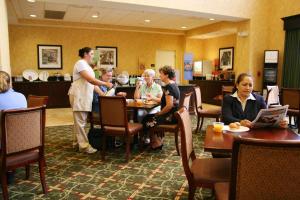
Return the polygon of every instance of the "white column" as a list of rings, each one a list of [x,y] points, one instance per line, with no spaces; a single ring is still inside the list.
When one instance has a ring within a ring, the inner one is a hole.
[[[10,75],[11,73],[10,63],[9,44],[8,25],[7,9],[6,0],[0,0],[0,70],[8,72]]]

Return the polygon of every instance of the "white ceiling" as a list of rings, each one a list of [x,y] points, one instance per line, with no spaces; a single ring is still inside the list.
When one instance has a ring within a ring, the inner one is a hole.
[[[45,10],[64,11],[66,12],[64,19],[61,21],[70,22],[93,23],[115,25],[130,26],[152,28],[157,28],[178,30],[187,30],[221,21],[237,21],[241,19],[202,13],[189,12],[178,10],[145,6],[124,4],[97,0],[66,0],[62,1],[54,0],[38,0],[34,3],[31,3],[26,0],[8,0],[8,18],[10,24],[17,24],[19,19],[32,19],[45,20],[44,15]],[[99,13],[99,18],[94,18],[90,17],[95,13]],[[30,17],[31,13],[38,16],[35,18]],[[151,23],[146,23],[144,19],[150,19]],[[210,21],[209,18],[215,18],[215,21]],[[182,26],[188,27],[185,29],[181,29]]]

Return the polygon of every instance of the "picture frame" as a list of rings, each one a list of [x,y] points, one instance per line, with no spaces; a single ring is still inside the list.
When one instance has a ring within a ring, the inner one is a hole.
[[[220,48],[219,51],[219,69],[222,70],[233,70],[234,64],[234,47],[228,47],[224,48]]]
[[[97,66],[102,67],[107,67],[116,68],[118,63],[118,54],[117,47],[105,46],[96,46],[96,50],[98,50],[97,56],[99,56],[97,63]]]
[[[38,69],[55,69],[55,70],[64,68],[63,67],[62,52],[62,45],[51,45],[39,44],[37,45],[38,63]]]

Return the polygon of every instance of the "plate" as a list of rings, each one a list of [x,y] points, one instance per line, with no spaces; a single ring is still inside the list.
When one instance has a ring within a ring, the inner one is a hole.
[[[226,125],[223,127],[223,131],[238,132],[245,132],[251,130],[249,128],[244,126],[240,126],[240,128],[238,129],[233,129],[233,130],[228,127],[230,126]]]
[[[48,81],[49,73],[47,71],[43,71],[39,73],[39,79],[42,81]]]
[[[158,104],[154,101],[147,101],[143,104],[149,105],[153,105]]]
[[[22,74],[25,79],[31,81],[37,80],[39,76],[38,77],[38,73],[34,70],[29,69],[25,70],[24,70]]]

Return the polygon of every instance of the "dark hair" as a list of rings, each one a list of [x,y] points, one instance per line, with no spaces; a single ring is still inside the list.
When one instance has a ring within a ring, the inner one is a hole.
[[[239,75],[236,80],[235,87],[234,85],[233,93],[237,91],[237,85],[242,81],[244,81],[242,80],[246,77],[251,77],[252,79],[252,76],[250,74],[246,73],[243,73],[239,74]]]
[[[170,79],[174,79],[175,77],[175,73],[174,69],[170,66],[166,66],[168,65],[161,67],[159,70],[159,72],[161,72],[166,75],[168,75],[169,80]]]
[[[80,49],[79,50],[79,54],[78,55],[82,58],[84,58],[85,53],[89,54],[88,53],[93,49],[89,47],[85,47]]]

